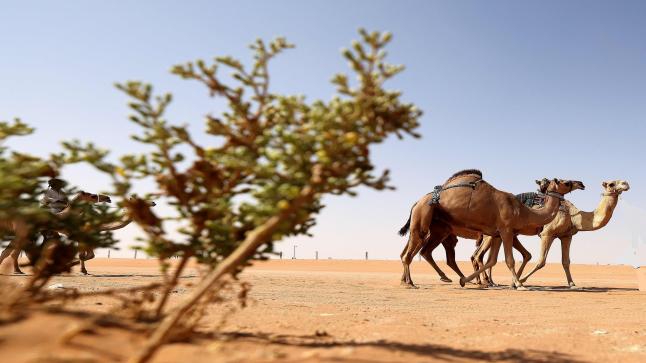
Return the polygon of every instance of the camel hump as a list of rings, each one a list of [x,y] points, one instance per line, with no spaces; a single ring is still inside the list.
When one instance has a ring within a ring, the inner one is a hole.
[[[444,184],[445,186],[446,184],[455,179],[463,177],[472,177],[476,179],[474,180],[482,180],[482,173],[480,170],[474,169],[467,169],[454,173]]]
[[[452,179],[461,176],[471,175],[475,175],[479,177],[480,179],[483,176],[481,171],[477,169],[467,169],[456,172],[448,179]]]

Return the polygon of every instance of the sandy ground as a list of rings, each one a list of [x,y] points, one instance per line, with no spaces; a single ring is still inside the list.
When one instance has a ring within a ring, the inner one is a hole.
[[[242,278],[252,284],[251,305],[230,317],[218,330],[222,307],[213,307],[200,327],[200,334],[190,342],[168,344],[154,358],[153,362],[362,362],[489,361],[512,362],[646,362],[646,293],[637,291],[636,270],[626,266],[604,266],[572,265],[572,273],[581,290],[565,289],[565,277],[560,265],[548,265],[527,282],[532,291],[514,291],[507,288],[480,289],[473,285],[462,288],[457,284],[442,283],[427,264],[415,261],[412,267],[413,279],[421,288],[416,290],[403,288],[399,284],[401,265],[396,261],[330,261],[283,260],[258,263],[243,274]],[[56,337],[85,319],[84,313],[62,314],[39,313],[28,319],[0,326],[0,362],[121,362],[140,345],[143,338],[140,334],[113,327],[79,335],[63,346]],[[58,277],[53,282],[87,291],[111,287],[135,286],[160,279],[154,260],[98,259],[87,263],[92,276],[81,276],[76,273]],[[118,303],[108,298],[89,298],[75,305],[76,311],[105,311]],[[509,283],[509,272],[500,263],[494,273],[498,283]],[[195,271],[190,269],[182,280],[184,284],[196,282]],[[179,288],[172,298],[177,301],[187,294],[188,288]],[[8,281],[23,282],[25,277],[7,276]],[[449,276],[457,280],[447,266],[440,264]],[[468,272],[469,266],[463,262],[461,269]]]

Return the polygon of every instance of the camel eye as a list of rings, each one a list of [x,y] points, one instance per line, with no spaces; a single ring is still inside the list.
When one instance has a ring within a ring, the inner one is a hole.
[[[615,187],[615,183],[611,183],[610,182],[609,187]]]

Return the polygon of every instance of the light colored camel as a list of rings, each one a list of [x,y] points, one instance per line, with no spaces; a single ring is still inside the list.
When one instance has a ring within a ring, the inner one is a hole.
[[[422,197],[413,209],[411,215],[409,242],[401,257],[404,269],[402,283],[411,287],[415,287],[410,276],[410,262],[426,243],[441,241],[451,234],[458,235],[460,230],[468,230],[494,236],[501,236],[504,247],[507,265],[511,272],[514,286],[520,289],[524,289],[516,274],[512,250],[515,235],[519,232],[531,229],[536,230],[555,218],[563,194],[569,193],[572,189],[572,181],[553,179],[547,189],[545,206],[535,209],[527,208],[511,194],[498,190],[483,180],[481,172],[476,170],[466,170],[455,174],[445,182],[441,189]],[[495,264],[500,243],[493,245],[489,260],[485,266],[487,269]],[[484,271],[477,271],[468,277],[459,279],[462,286]]]
[[[628,182],[622,180],[604,181],[602,185],[604,191],[600,202],[595,210],[591,212],[580,211],[570,201],[564,201],[565,210],[559,212],[556,218],[551,222],[545,226],[539,236],[541,237],[541,252],[537,266],[525,275],[520,282],[525,282],[529,277],[544,266],[551,245],[555,238],[559,238],[561,242],[562,256],[562,264],[569,287],[576,287],[570,272],[570,247],[573,235],[581,231],[593,231],[602,228],[608,224],[618,203],[619,196],[624,192],[630,189]]]

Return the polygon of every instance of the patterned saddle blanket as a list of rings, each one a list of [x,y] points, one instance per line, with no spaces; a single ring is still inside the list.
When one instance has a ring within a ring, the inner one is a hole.
[[[530,208],[535,206],[542,207],[545,203],[545,199],[546,195],[540,192],[526,192],[528,193],[523,193],[515,195],[516,199],[517,199],[526,206]],[[566,206],[561,203],[558,210],[566,211]]]
[[[545,201],[545,194],[538,192],[527,192],[515,195],[516,199],[526,206],[530,208],[536,206],[540,206],[544,205]]]

